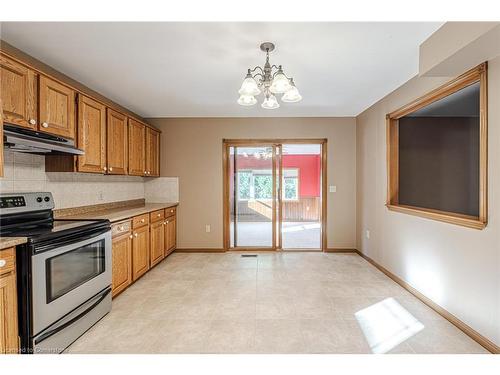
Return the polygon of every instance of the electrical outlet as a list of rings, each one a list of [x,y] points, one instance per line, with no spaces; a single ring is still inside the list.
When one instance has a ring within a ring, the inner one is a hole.
[[[368,230],[366,230],[366,238],[369,239],[370,239],[370,231]]]
[[[210,233],[211,231],[211,227],[208,223],[205,227],[205,229],[206,233]]]
[[[334,185],[330,185],[329,188],[329,192],[331,193],[335,193],[336,191],[336,186]]]

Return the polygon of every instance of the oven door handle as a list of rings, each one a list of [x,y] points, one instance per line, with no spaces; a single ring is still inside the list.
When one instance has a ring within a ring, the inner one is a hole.
[[[111,288],[109,288],[103,292],[103,293],[96,302],[79,314],[68,321],[60,325],[41,335],[35,339],[35,344],[38,344],[46,339],[51,336],[63,330],[77,321],[83,317],[103,301],[106,297],[111,291]]]

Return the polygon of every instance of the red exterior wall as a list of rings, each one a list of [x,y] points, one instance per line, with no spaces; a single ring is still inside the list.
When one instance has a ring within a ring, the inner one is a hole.
[[[283,155],[283,168],[299,168],[299,194],[300,198],[305,197],[320,197],[320,179],[321,175],[320,160],[320,155]],[[247,157],[239,156],[237,162],[238,169],[272,169],[272,159],[257,159],[253,157]]]

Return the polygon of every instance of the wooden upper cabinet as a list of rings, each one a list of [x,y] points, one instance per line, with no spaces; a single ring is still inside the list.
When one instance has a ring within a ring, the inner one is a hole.
[[[110,174],[128,174],[128,131],[127,116],[108,108],[107,111],[107,172]]]
[[[0,142],[0,177],[4,177],[4,159],[3,132],[3,112],[1,108],[2,100],[0,96],[0,140],[2,140],[2,142]]]
[[[129,141],[128,143],[129,175],[146,176],[145,161],[146,139],[146,126],[143,124],[133,119],[129,119],[128,135]]]
[[[39,76],[39,108],[40,126],[38,130],[68,138],[75,138],[75,94],[74,90],[55,81],[45,76]]]
[[[0,78],[2,106],[5,122],[37,130],[37,114],[36,73],[32,70],[0,54]]]
[[[106,165],[106,106],[83,95],[78,95],[78,140],[77,144],[80,149],[84,150],[85,154],[78,156],[78,171],[85,172],[104,173]]]
[[[160,133],[151,128],[147,128],[146,157],[146,175],[149,176],[156,176],[156,177],[160,175],[160,167],[159,169],[160,162],[159,158],[160,144]]]

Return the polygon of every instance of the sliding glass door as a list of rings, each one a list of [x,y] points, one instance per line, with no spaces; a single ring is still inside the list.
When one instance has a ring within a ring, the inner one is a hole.
[[[273,224],[276,220],[276,193],[277,189],[276,182],[276,145],[265,146],[254,145],[250,146],[242,146],[230,147],[230,175],[229,179],[230,189],[230,215],[231,225],[230,236],[231,248],[267,248],[272,249],[276,247],[275,243],[276,229]]]
[[[294,143],[243,141],[225,141],[224,148],[225,183],[224,240],[225,248],[240,250],[322,250],[326,241],[323,230],[326,206],[323,197],[324,183],[323,161],[325,157],[323,140],[313,143],[298,142]]]

